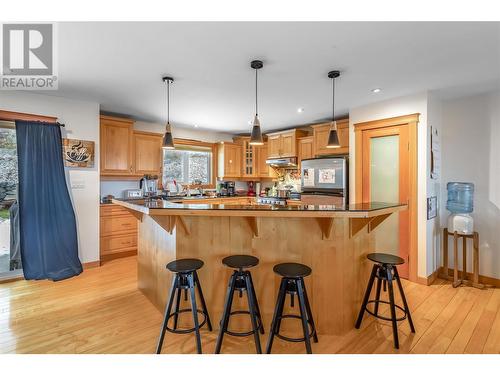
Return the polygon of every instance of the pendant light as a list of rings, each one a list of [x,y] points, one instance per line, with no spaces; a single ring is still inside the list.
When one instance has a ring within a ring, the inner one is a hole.
[[[171,130],[171,126],[169,121],[169,117],[170,95],[170,85],[175,80],[171,77],[166,76],[168,77],[163,77],[163,82],[167,84],[167,122],[165,132],[163,139],[162,146],[163,149],[168,149],[170,150],[175,149],[173,138]]]
[[[332,119],[329,132],[328,142],[326,148],[339,148],[340,146],[337,129],[337,125],[335,119],[335,78],[339,78],[340,74],[338,70],[328,72],[328,77],[332,79]]]
[[[253,125],[251,134],[251,138],[249,142],[250,145],[263,145],[264,143],[261,131],[259,118],[258,117],[258,70],[263,67],[263,62],[259,60],[255,60],[251,62],[251,68],[255,69],[255,116],[253,121]]]

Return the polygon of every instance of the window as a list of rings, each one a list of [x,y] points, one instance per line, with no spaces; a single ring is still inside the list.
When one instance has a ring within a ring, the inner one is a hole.
[[[192,184],[211,185],[213,172],[213,147],[209,144],[203,144],[203,146],[183,144],[176,143],[176,150],[163,150],[163,185],[165,186],[174,180],[179,183],[184,184]]]

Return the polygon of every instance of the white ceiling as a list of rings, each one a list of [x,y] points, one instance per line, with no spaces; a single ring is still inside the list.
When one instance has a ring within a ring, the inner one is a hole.
[[[439,23],[309,22],[289,23],[112,23],[59,23],[59,90],[56,95],[100,102],[102,111],[120,113],[145,121],[165,122],[165,87],[160,78],[167,73],[176,79],[172,88],[171,117],[174,126],[197,127],[219,131],[248,132],[254,109],[254,73],[249,64],[252,59],[262,59],[265,67],[259,71],[259,112],[263,130],[268,131],[327,119],[331,112],[331,82],[327,75],[328,70],[339,69],[343,73],[337,81],[336,102],[339,116],[347,114],[349,108],[385,99],[427,90],[449,89],[453,87],[490,87],[492,82],[500,82],[500,23]],[[372,94],[371,89],[381,87],[383,92]],[[299,107],[305,108],[303,113],[296,113]]]

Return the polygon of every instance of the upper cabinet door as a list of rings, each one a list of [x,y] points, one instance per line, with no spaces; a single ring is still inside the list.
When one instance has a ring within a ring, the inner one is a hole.
[[[269,135],[268,138],[268,158],[277,158],[281,157],[281,139],[282,141],[281,135]]]
[[[337,130],[340,144],[340,148],[327,148],[328,139],[330,128],[330,123],[322,124],[313,126],[314,140],[314,154],[317,156],[324,155],[345,154],[349,152],[349,119],[337,120]]]
[[[133,173],[132,156],[132,130],[133,120],[115,118],[107,116],[101,116],[100,139],[100,145],[101,155],[100,153],[101,174],[108,175],[129,175]]]
[[[272,178],[276,177],[276,172],[265,162],[268,158],[268,145],[266,142],[263,146],[259,146],[255,147],[257,158],[257,176],[263,178]]]
[[[313,158],[314,156],[314,148],[313,137],[309,136],[299,139],[298,146],[298,160],[299,164],[300,164],[302,160],[307,159]]]
[[[162,135],[158,134],[134,131],[133,135],[134,157],[133,159],[134,169],[135,174],[147,174],[160,175],[162,167]]]
[[[232,178],[241,177],[242,163],[242,149],[240,145],[229,143],[224,143],[219,146],[219,170],[218,177],[223,178]]]
[[[285,157],[290,157],[297,156],[296,145],[296,138],[295,129],[294,131],[287,133],[283,133],[281,136],[281,149],[280,156]]]

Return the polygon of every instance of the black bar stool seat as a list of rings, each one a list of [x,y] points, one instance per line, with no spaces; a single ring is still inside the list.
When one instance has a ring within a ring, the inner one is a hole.
[[[204,264],[204,262],[198,259],[190,258],[182,259],[173,261],[167,264],[166,268],[172,272],[177,273],[190,273],[202,268]]]
[[[310,339],[313,338],[314,342],[318,342],[315,324],[313,318],[303,278],[309,276],[312,272],[311,268],[303,264],[297,263],[282,263],[274,266],[273,271],[282,277],[274,314],[267,345],[266,353],[270,354],[275,336],[283,340],[291,342],[305,342],[306,349],[307,353],[312,354]],[[302,337],[293,338],[280,334],[281,321],[287,318],[300,319],[302,323],[303,333]],[[291,307],[294,307],[294,296],[297,295],[299,304],[300,315],[288,314],[283,315],[284,303],[287,295],[290,295],[291,301]]]
[[[165,268],[174,273],[168,301],[165,311],[164,318],[157,346],[156,354],[160,354],[164,339],[165,333],[167,331],[178,334],[183,334],[195,332],[197,351],[200,355],[202,352],[201,343],[200,328],[207,324],[209,331],[212,331],[212,326],[201,287],[197,272],[204,264],[202,260],[191,258],[186,258],[173,261],[167,264]],[[179,314],[192,312],[194,326],[192,328],[182,329],[177,329]],[[184,300],[187,301],[189,292],[191,303],[191,308],[180,309],[180,299],[182,290],[184,290]],[[195,292],[195,288],[197,289],[202,309],[197,308]],[[167,325],[172,317],[174,318],[173,329]],[[176,301],[175,310],[171,313],[174,297]],[[199,322],[198,315],[202,315],[202,322]]]
[[[234,255],[223,258],[222,263],[229,268],[235,269],[229,280],[223,312],[220,324],[220,328],[215,351],[216,354],[220,353],[224,334],[240,337],[254,335],[254,339],[257,353],[261,353],[261,347],[259,333],[264,334],[264,330],[260,311],[251,274],[247,269],[258,265],[259,259],[253,256],[247,255]],[[245,332],[235,332],[228,329],[230,316],[239,314],[246,314],[250,315],[252,326],[252,330]],[[249,310],[239,310],[231,311],[234,294],[237,289],[240,299],[245,291],[246,292],[248,301]]]
[[[405,263],[403,258],[391,254],[379,253],[370,253],[366,257],[374,263],[361,308],[355,326],[359,330],[363,317],[365,311],[376,318],[392,322],[394,345],[397,350],[399,347],[399,343],[397,327],[397,322],[407,319],[410,325],[411,332],[415,333],[414,327],[410,312],[396,266]],[[393,280],[397,283],[403,304],[403,308],[395,303],[394,295]],[[390,317],[380,315],[378,311],[380,303],[390,305]],[[382,282],[384,286],[384,292],[388,287],[389,302],[380,298]],[[369,300],[375,279],[377,279],[376,293],[375,299]],[[403,315],[397,316],[396,310],[401,311]],[[369,305],[374,305],[373,311],[368,308]]]

